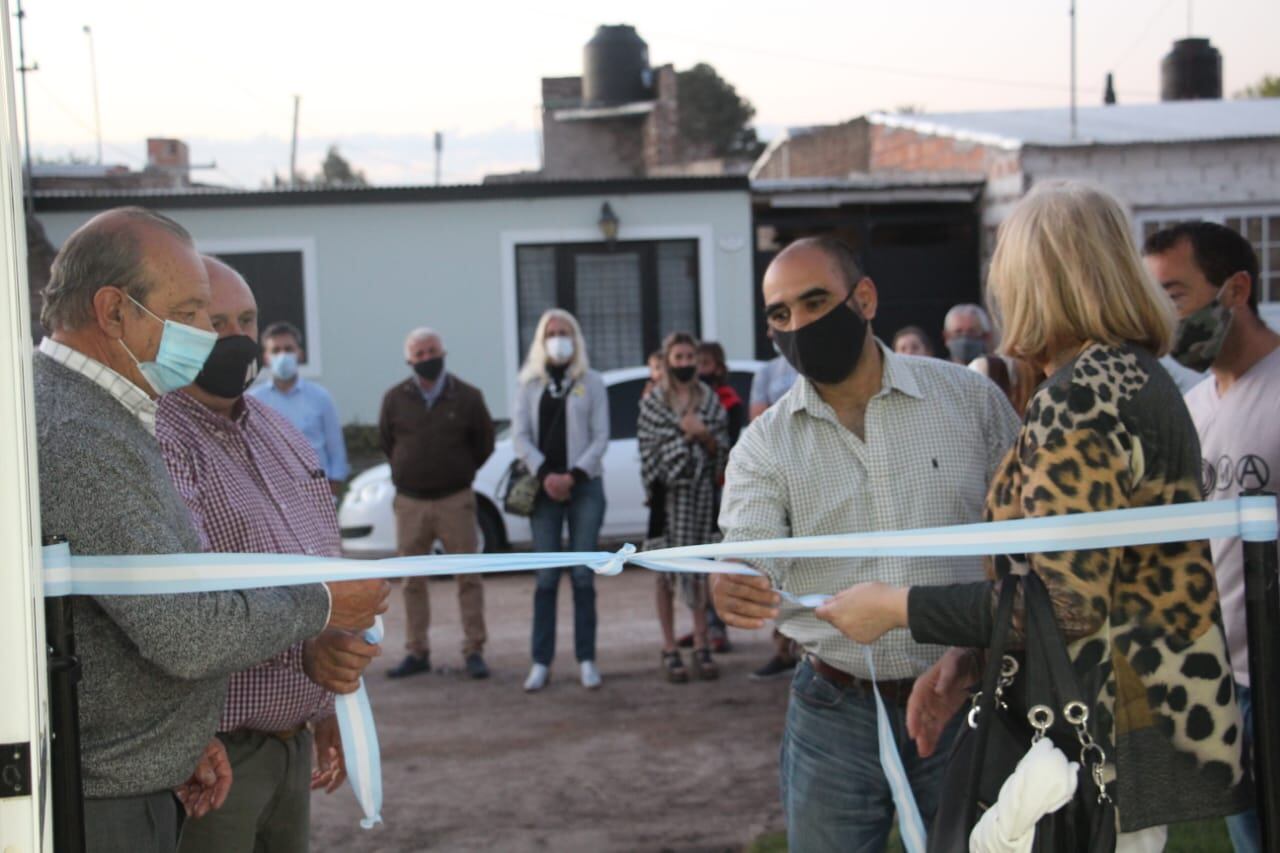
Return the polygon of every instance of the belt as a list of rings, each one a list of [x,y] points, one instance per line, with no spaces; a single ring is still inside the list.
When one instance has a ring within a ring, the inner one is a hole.
[[[397,486],[395,491],[401,495],[419,501],[436,501],[451,497],[471,488],[473,483],[469,482],[464,485],[446,487],[442,489],[414,490]]]
[[[815,672],[828,681],[844,689],[856,689],[867,695],[872,695],[874,686],[886,702],[901,706],[906,705],[915,683],[915,678],[906,679],[873,681],[861,678],[831,666],[810,653],[806,659]]]
[[[278,731],[273,731],[245,728],[240,728],[228,733],[232,735],[244,734],[265,736],[274,738],[283,742],[287,742],[307,728],[307,724],[303,723],[287,729]]]
[[[288,741],[306,729],[306,724],[304,723],[282,731],[268,732],[265,733],[281,741]]]

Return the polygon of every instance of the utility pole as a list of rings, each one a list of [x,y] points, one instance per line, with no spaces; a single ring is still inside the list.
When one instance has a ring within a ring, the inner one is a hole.
[[[296,188],[297,182],[296,157],[297,153],[300,99],[300,95],[294,95],[294,102],[293,123],[290,161],[290,171],[288,184],[290,188]]]
[[[434,181],[435,185],[439,186],[441,182],[442,152],[443,148],[443,136],[439,130],[434,133],[434,146],[435,158]]]
[[[92,30],[89,25],[84,25],[83,30],[87,37],[88,41],[91,70],[97,154],[97,164],[102,166],[103,160],[101,123],[100,116],[98,79],[96,68],[96,57]]]
[[[1076,5],[1075,0],[1071,0],[1069,13],[1070,17],[1070,138],[1073,142],[1077,137],[1077,71],[1076,66],[1077,56],[1076,33]]]
[[[26,78],[28,73],[38,70],[38,63],[27,66],[25,58],[24,37],[24,13],[21,0],[16,1],[16,15],[18,23],[19,57],[18,70],[21,76],[23,108],[24,142],[25,146],[24,163],[24,191],[25,209],[28,216],[33,215],[33,193],[29,123],[29,111]]]

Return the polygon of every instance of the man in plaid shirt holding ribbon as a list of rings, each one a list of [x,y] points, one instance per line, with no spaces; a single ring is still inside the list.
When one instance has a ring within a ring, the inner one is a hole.
[[[157,436],[173,483],[189,510],[205,551],[340,556],[340,536],[327,478],[306,438],[282,416],[243,392],[256,372],[258,352],[257,306],[250,288],[234,270],[217,260],[205,258],[211,292],[210,317],[219,339],[195,384],[161,398],[157,415]],[[224,743],[234,772],[230,795],[221,809],[185,823],[179,853],[303,853],[309,846],[310,789],[336,790],[346,776],[331,691],[347,693],[357,689],[360,674],[380,649],[346,632],[329,630],[231,678],[218,733]]]

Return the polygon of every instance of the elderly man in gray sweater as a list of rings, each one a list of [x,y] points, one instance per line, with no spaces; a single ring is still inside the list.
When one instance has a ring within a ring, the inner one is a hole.
[[[201,543],[168,476],[154,434],[157,396],[191,382],[214,342],[208,315],[209,282],[187,231],[166,217],[138,208],[121,208],[98,215],[72,235],[58,254],[44,296],[42,322],[49,332],[34,357],[42,528],[45,533],[66,536],[73,554],[157,554],[199,552]],[[75,637],[83,668],[80,716],[87,838],[91,853],[173,853],[180,826],[178,795],[189,813],[202,813],[219,804],[230,784],[229,766],[215,736],[229,675],[270,657],[327,627],[360,630],[386,609],[387,584],[374,580],[231,592],[75,598]]]

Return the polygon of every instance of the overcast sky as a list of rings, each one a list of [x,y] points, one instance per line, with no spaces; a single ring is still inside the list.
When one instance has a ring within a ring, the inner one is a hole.
[[[293,94],[301,94],[300,167],[313,172],[331,142],[376,183],[422,183],[432,181],[431,135],[445,133],[444,181],[475,182],[486,172],[538,167],[539,78],[580,73],[582,47],[600,23],[631,23],[648,43],[652,64],[709,62],[757,107],[757,125],[764,139],[789,126],[837,122],[874,110],[911,105],[934,111],[1064,105],[1068,97],[1069,0],[791,0],[787,3],[647,0],[643,3],[573,2],[482,2],[218,0],[25,0],[27,58],[40,66],[28,79],[33,150],[45,156],[94,155],[94,114],[86,24],[91,27],[96,51],[105,160],[140,167],[147,135],[186,139],[195,163],[217,162],[217,170],[196,172],[196,180],[252,187],[287,169]],[[1100,103],[1104,73],[1114,70],[1122,103],[1158,100],[1160,59],[1188,29],[1188,0],[1080,0],[1078,14],[1080,103]],[[1279,70],[1280,1],[1274,0],[1200,0],[1190,11],[1194,35],[1208,36],[1223,53],[1227,94]]]

